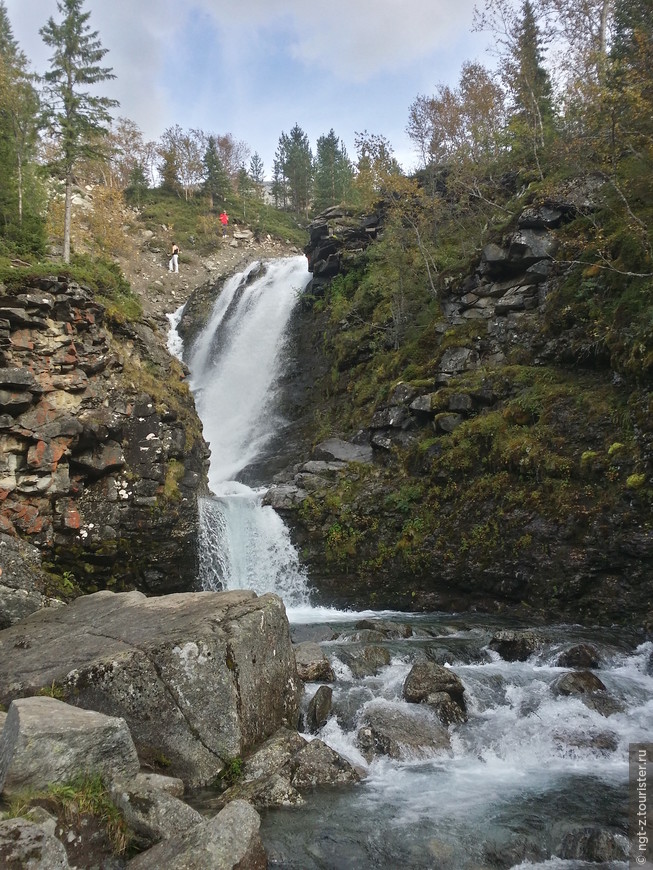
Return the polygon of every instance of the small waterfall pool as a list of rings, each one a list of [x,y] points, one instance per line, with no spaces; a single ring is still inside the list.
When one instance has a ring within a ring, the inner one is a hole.
[[[191,370],[191,385],[211,450],[210,484],[213,495],[202,503],[202,577],[206,589],[251,588],[260,593],[274,591],[284,598],[295,640],[317,640],[334,666],[333,707],[318,736],[364,771],[364,781],[356,788],[316,790],[300,808],[263,811],[261,830],[272,868],[287,870],[325,870],[531,868],[562,870],[596,867],[627,869],[623,851],[628,827],[628,747],[635,743],[650,743],[653,732],[653,644],[623,630],[559,626],[538,627],[543,642],[526,661],[506,662],[488,646],[495,630],[512,626],[508,620],[472,614],[345,613],[311,606],[308,582],[284,524],[273,509],[262,505],[262,493],[239,482],[238,475],[262,453],[284,426],[274,401],[283,368],[288,320],[309,277],[303,256],[253,265],[226,283],[216,301],[210,321],[184,356]],[[363,758],[356,735],[365,715],[376,709],[397,710],[427,720],[435,715],[424,705],[407,704],[402,695],[403,683],[414,661],[427,659],[451,668],[464,684],[469,717],[467,723],[449,726],[451,748],[413,756]],[[596,670],[612,702],[608,709],[592,709],[579,696],[557,694],[554,682],[567,670],[555,664],[561,651],[588,641],[598,648],[602,661]],[[612,837],[612,853],[590,864],[561,847],[566,836],[592,826],[601,828]],[[347,655],[370,644],[386,649],[389,663],[368,676],[353,676]],[[170,335],[170,350],[182,355],[174,327]],[[306,699],[319,687],[306,685]],[[182,310],[170,317],[173,328]]]

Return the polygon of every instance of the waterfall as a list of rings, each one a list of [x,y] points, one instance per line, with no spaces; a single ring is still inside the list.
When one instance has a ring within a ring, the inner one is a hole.
[[[191,373],[190,385],[211,451],[209,481],[212,497],[203,499],[200,508],[201,529],[200,552],[201,579],[205,589],[252,589],[258,593],[277,592],[288,606],[302,607],[308,603],[307,581],[283,520],[271,507],[262,505],[263,490],[250,488],[237,480],[239,473],[261,456],[285,424],[277,409],[278,383],[284,365],[287,329],[292,312],[310,277],[304,257],[294,257],[262,263],[256,262],[224,283],[207,324],[186,356]],[[170,349],[178,350],[173,338],[169,340]],[[173,327],[181,313],[170,318]]]

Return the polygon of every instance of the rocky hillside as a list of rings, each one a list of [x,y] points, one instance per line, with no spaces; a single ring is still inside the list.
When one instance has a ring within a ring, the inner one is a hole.
[[[315,278],[296,327],[299,340],[296,372],[314,374],[315,386],[306,392],[302,411],[303,460],[279,476],[268,498],[290,523],[321,599],[328,603],[427,610],[477,608],[586,621],[648,621],[652,586],[650,394],[644,368],[632,361],[640,351],[628,347],[629,328],[599,340],[588,326],[587,301],[574,281],[569,248],[578,242],[583,220],[600,203],[600,185],[591,178],[559,190],[557,195],[526,202],[468,269],[438,276],[438,296],[414,332],[418,337],[402,346],[384,309],[363,286],[369,269],[367,245],[384,231],[382,211],[359,219],[344,210],[333,209],[311,224],[307,253]],[[317,444],[326,436],[343,440]]]

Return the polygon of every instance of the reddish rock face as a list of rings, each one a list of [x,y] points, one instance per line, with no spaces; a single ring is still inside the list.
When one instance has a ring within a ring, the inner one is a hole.
[[[126,343],[124,335],[114,336],[104,322],[104,308],[94,301],[90,290],[62,280],[40,279],[23,292],[9,298],[0,286],[0,315],[7,335],[0,351],[0,533],[27,538],[43,552],[59,573],[68,572],[84,592],[88,585],[99,588],[109,581],[114,588],[141,588],[149,592],[181,591],[194,587],[197,520],[197,490],[206,485],[207,446],[201,440],[186,451],[186,428],[166,403],[167,385],[181,376],[171,370],[167,354],[152,346],[158,335],[146,324],[135,326]],[[150,371],[155,367],[160,390],[155,399],[134,385],[134,375],[123,379],[123,362],[128,360],[137,370],[146,362]],[[177,463],[174,480],[180,480],[175,500],[163,494],[170,463]],[[186,399],[188,417],[195,414],[191,394]],[[138,329],[147,332],[147,340],[138,341]]]

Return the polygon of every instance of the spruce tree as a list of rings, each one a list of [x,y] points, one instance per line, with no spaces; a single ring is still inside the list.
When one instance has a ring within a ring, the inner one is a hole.
[[[244,165],[241,165],[238,172],[237,179],[237,190],[242,202],[243,210],[243,220],[246,220],[247,216],[246,210],[247,200],[252,191],[253,187],[251,179]]]
[[[353,179],[353,171],[345,149],[332,128],[328,135],[318,138],[316,145],[316,152],[314,182],[314,199],[313,206],[316,211],[321,211],[329,207],[349,201]]]
[[[264,164],[259,154],[255,151],[250,161],[249,174],[252,181],[257,185],[263,185],[264,181]]]
[[[288,134],[282,133],[276,155],[291,205],[292,210],[299,214],[307,214],[312,192],[313,164],[312,154],[307,136],[297,123]]]
[[[271,189],[271,193],[274,199],[274,204],[277,209],[285,209],[287,205],[287,184],[283,169],[283,155],[282,146],[279,145],[275,154],[275,158],[273,164],[273,175]]]
[[[510,124],[518,142],[526,142],[539,166],[539,159],[538,155],[552,132],[554,115],[552,99],[552,87],[549,75],[543,65],[542,38],[535,16],[534,8],[530,0],[524,0],[522,7],[522,16],[517,28],[515,54],[509,66],[509,79],[513,101]]]
[[[231,184],[229,176],[225,169],[219,153],[216,140],[214,136],[209,136],[206,151],[203,158],[205,173],[204,189],[208,196],[210,201],[210,206],[212,210],[216,201],[224,203]]]
[[[63,258],[66,263],[70,260],[71,210],[75,166],[81,158],[101,156],[101,149],[98,145],[108,132],[107,126],[111,119],[109,109],[119,104],[116,100],[92,95],[85,88],[113,78],[112,69],[98,65],[109,50],[102,48],[97,31],[91,31],[87,22],[91,12],[82,12],[83,0],[58,0],[57,7],[62,19],[58,24],[52,18],[39,30],[44,42],[54,50],[50,63],[50,70],[45,74],[46,98],[45,117],[53,136],[57,139],[60,149],[59,170],[65,182],[65,205]]]
[[[41,252],[44,244],[43,222],[40,217],[41,199],[34,173],[34,156],[37,145],[39,101],[33,82],[34,77],[29,73],[27,60],[14,38],[4,2],[0,1],[0,164],[3,176],[3,183],[0,187],[0,233],[9,241],[13,242],[18,252]]]

